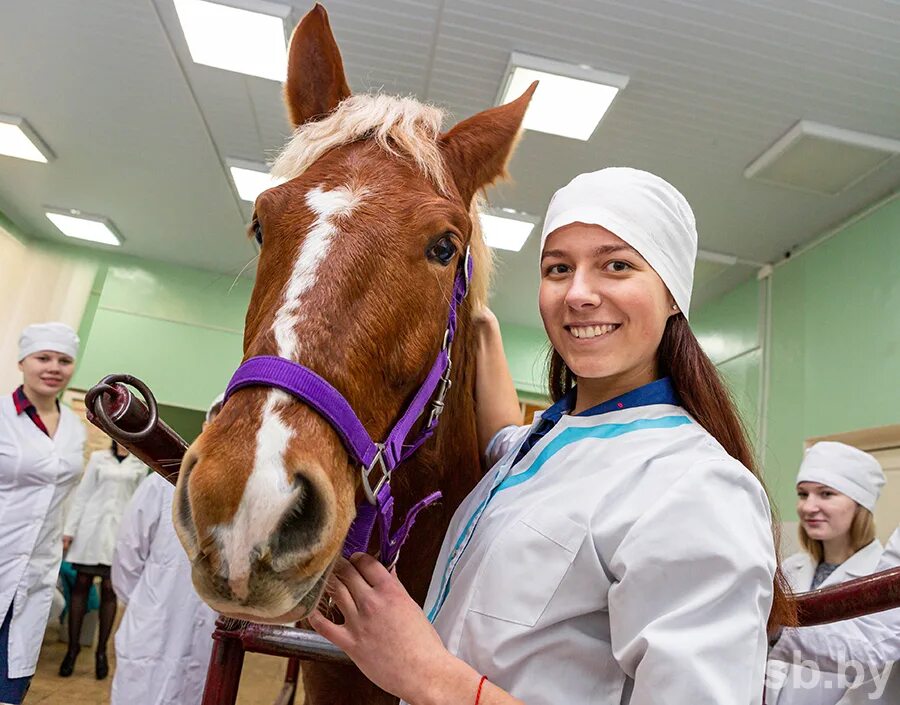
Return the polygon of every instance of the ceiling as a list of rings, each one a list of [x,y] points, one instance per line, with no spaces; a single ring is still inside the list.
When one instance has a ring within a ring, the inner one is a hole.
[[[900,159],[895,158],[838,196],[814,195],[744,178],[743,169],[801,118],[900,140],[900,2],[893,0],[822,1],[744,0],[331,0],[326,3],[353,90],[412,94],[447,108],[456,121],[494,104],[512,50],[628,75],[631,79],[590,141],[580,142],[528,131],[511,165],[512,181],[490,192],[492,204],[541,215],[554,190],[578,173],[611,165],[629,165],[657,172],[683,190],[697,213],[702,248],[759,263],[773,261],[895,190],[900,184]],[[62,239],[42,214],[45,205],[107,215],[125,237],[124,253],[235,274],[255,255],[243,232],[250,206],[238,199],[225,167],[227,157],[262,162],[281,146],[289,132],[278,83],[193,64],[171,0],[43,0],[3,4],[0,18],[0,112],[24,116],[57,155],[49,166],[0,156],[0,209],[25,232],[49,239]],[[520,253],[502,253],[493,305],[502,321],[539,326],[535,307],[537,239],[534,235]],[[753,274],[755,265],[699,263],[694,305],[715,297]],[[292,22],[298,20],[312,3],[293,2]]]

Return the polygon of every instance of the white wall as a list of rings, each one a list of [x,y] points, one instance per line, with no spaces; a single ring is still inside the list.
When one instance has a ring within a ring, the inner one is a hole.
[[[0,225],[0,394],[21,384],[21,375],[16,363],[19,334],[26,325],[38,322],[59,321],[67,324],[78,330],[97,270],[96,263],[62,258],[57,254],[29,244],[18,238]]]

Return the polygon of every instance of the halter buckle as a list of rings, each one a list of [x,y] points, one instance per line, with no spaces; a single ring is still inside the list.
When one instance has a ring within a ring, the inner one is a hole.
[[[376,443],[377,453],[368,467],[361,466],[362,487],[369,503],[377,507],[377,496],[386,483],[390,482],[391,472],[387,465],[384,455],[384,444]],[[381,476],[373,488],[370,478],[371,474],[378,465],[381,470]]]
[[[445,398],[452,384],[450,377],[450,372],[453,364],[448,360],[448,366],[441,378],[434,398],[431,404],[431,409],[427,425],[427,428],[431,428],[437,421],[443,412],[445,405]]]

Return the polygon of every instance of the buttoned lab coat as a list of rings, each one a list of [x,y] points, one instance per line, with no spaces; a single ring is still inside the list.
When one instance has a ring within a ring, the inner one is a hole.
[[[123,517],[112,566],[113,588],[126,607],[115,641],[117,663],[112,686],[111,705],[196,705],[200,703],[213,643],[212,637],[216,615],[199,597],[192,586],[190,562],[177,538],[172,521],[172,501],[175,488],[157,474],[152,474],[138,488]]]
[[[17,415],[11,395],[0,396],[0,615],[5,616],[12,605],[13,611],[10,627],[8,670],[11,678],[30,676],[34,673],[52,602],[62,557],[63,503],[82,472],[85,429],[78,417],[67,407],[61,406],[58,426],[53,439],[42,432],[26,414]]]
[[[148,469],[139,459],[132,455],[127,456],[120,464],[110,449],[93,452],[85,469],[84,475],[75,492],[73,501],[66,518],[64,534],[74,537],[65,559],[71,563],[90,565],[111,565],[120,521],[125,508],[138,485],[147,475]]]
[[[859,703],[871,703],[875,705],[895,705],[899,704],[900,684],[896,675],[890,678],[882,696],[878,698],[870,698],[878,686],[870,680],[852,689],[846,688],[848,681],[841,682],[842,676],[852,682],[856,676],[852,670],[841,675],[821,668],[818,674],[811,669],[796,665],[774,662],[769,665],[771,673],[779,673],[770,682],[767,700],[771,705],[855,705]],[[879,540],[875,540],[842,563],[817,589],[829,587],[876,572],[884,550]],[[794,593],[810,591],[816,565],[811,556],[805,552],[799,552],[784,560],[782,569]],[[804,687],[815,679],[817,687]],[[781,684],[782,677],[787,679]]]
[[[655,404],[590,416],[565,416],[512,467],[528,428],[505,432],[508,437],[491,445],[508,450],[456,512],[439,556],[425,609],[448,649],[527,705],[596,705],[698,703],[749,705],[761,703],[767,646],[766,623],[771,606],[775,561],[768,500],[759,482],[678,405]]]
[[[801,660],[815,661],[821,670],[835,673],[853,660],[881,673],[891,663],[891,674],[881,699],[870,699],[871,685],[848,694],[849,703],[859,702],[880,703],[895,705],[900,702],[900,676],[893,672],[898,668],[896,662],[900,657],[900,608],[847,620],[801,629],[785,629],[770,653],[770,661],[792,662],[797,654]],[[884,571],[900,566],[900,527],[891,537],[874,572]]]

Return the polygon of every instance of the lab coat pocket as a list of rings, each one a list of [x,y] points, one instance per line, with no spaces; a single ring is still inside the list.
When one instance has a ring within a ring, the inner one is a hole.
[[[477,584],[469,608],[472,612],[528,627],[534,626],[543,614],[572,563],[586,533],[586,528],[557,512],[540,509],[530,513],[510,526],[497,540],[476,580]]]

